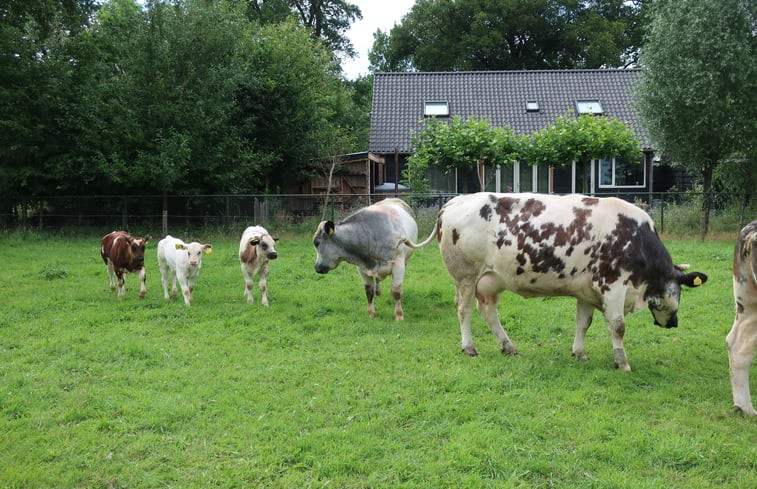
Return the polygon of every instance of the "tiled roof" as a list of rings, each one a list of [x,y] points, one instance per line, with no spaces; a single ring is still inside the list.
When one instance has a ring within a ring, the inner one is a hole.
[[[605,70],[439,72],[375,73],[371,120],[369,151],[376,153],[391,153],[397,148],[400,153],[411,153],[411,137],[419,130],[419,121],[423,119],[424,103],[430,101],[448,101],[450,115],[486,117],[493,126],[509,126],[518,134],[526,134],[545,127],[554,122],[556,118],[566,115],[570,109],[576,110],[576,100],[599,99],[606,116],[617,118],[628,126],[640,138],[643,149],[653,148],[633,107],[632,91],[640,77],[640,69],[609,69]],[[536,100],[539,105],[539,112],[526,112],[527,100]]]

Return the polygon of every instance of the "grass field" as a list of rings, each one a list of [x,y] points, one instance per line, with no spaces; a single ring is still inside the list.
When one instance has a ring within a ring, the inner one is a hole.
[[[127,276],[127,295],[120,303],[108,287],[108,279],[99,255],[99,237],[69,238],[29,234],[2,234],[3,276],[0,287],[0,487],[7,488],[541,488],[757,488],[757,421],[732,413],[725,338],[734,317],[731,285],[732,241],[667,240],[675,262],[688,262],[711,277],[704,287],[683,292],[679,329],[665,330],[654,326],[647,310],[628,316],[626,346],[632,373],[614,370],[612,348],[602,319],[597,313],[587,338],[587,363],[577,363],[571,356],[574,301],[566,298],[528,299],[505,294],[499,312],[521,356],[503,357],[481,317],[475,315],[473,333],[480,356],[473,359],[461,354],[453,286],[434,245],[415,253],[409,264],[404,296],[405,322],[395,322],[388,285],[377,303],[377,317],[368,319],[362,285],[354,267],[344,265],[325,276],[315,274],[311,233],[283,234],[269,279],[270,308],[246,304],[237,257],[238,236],[180,236],[214,244],[214,253],[205,257],[191,309],[179,297],[168,303],[163,300],[155,254],[156,240],[148,244],[147,299],[137,300],[137,276]]]

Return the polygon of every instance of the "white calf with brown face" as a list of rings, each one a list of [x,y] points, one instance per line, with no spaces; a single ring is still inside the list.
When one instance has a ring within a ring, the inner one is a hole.
[[[213,250],[211,244],[201,244],[197,242],[192,242],[188,244],[177,238],[173,238],[169,235],[158,243],[158,262],[161,274],[161,279],[166,301],[177,294],[176,281],[178,280],[186,305],[190,306],[193,299],[192,295],[199,272],[202,265],[202,253],[209,253]],[[168,287],[169,279],[173,287],[169,296]]]
[[[271,236],[266,229],[261,226],[250,226],[244,231],[240,241],[239,256],[242,273],[245,281],[245,287],[244,294],[248,303],[252,304],[254,300],[252,291],[254,287],[254,277],[259,277],[258,285],[261,292],[261,301],[264,306],[268,307],[267,287],[268,263],[278,257],[275,246],[279,239]]]
[[[753,221],[741,230],[734,252],[733,281],[733,288],[736,305],[736,314],[732,328],[726,338],[729,359],[734,409],[750,416],[757,415],[751,401],[749,383],[749,370],[757,348],[757,221]]]

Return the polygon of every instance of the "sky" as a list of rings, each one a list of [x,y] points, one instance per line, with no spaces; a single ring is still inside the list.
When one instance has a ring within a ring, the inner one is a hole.
[[[347,36],[352,43],[357,54],[354,59],[345,58],[342,65],[346,79],[354,79],[369,72],[368,53],[373,44],[373,33],[378,29],[388,32],[395,23],[399,23],[404,15],[408,13],[416,0],[350,0],[351,3],[359,7],[364,18],[355,22],[347,32]]]

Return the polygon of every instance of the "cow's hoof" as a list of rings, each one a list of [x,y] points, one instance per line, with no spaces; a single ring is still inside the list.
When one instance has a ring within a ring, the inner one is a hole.
[[[587,361],[587,357],[584,352],[575,353],[575,352],[571,354],[577,360],[582,362],[586,362]]]
[[[616,362],[615,364],[615,368],[621,371],[631,372],[631,368],[629,364],[628,363],[620,364]]]
[[[501,353],[513,356],[519,356],[519,352],[518,351],[512,343],[510,343],[502,345],[501,349]]]
[[[475,357],[478,356],[478,353],[474,346],[473,348],[471,345],[471,347],[467,347],[462,349],[462,351],[466,354],[471,357]]]
[[[734,412],[739,413],[745,416],[757,416],[757,411],[751,406],[747,406],[746,408],[742,408],[742,407],[738,405],[733,405]]]

